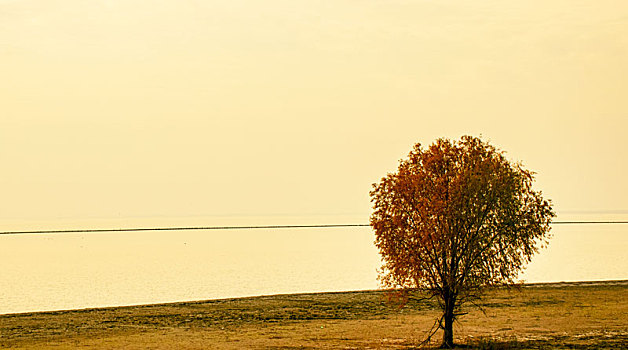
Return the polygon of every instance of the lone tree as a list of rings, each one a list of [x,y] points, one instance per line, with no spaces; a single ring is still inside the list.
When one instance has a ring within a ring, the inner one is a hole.
[[[532,189],[533,173],[523,168],[521,164],[509,162],[501,151],[478,138],[466,136],[457,141],[440,139],[426,149],[416,144],[406,160],[401,160],[397,172],[383,177],[370,193],[374,211],[370,220],[384,264],[379,277],[386,287],[427,292],[427,297],[437,299],[443,312],[435,330],[444,329],[442,348],[453,348],[453,322],[461,314],[461,306],[482,296],[484,289],[489,286],[513,285],[520,270],[549,238],[550,223],[554,214],[550,201],[544,200],[540,192]]]

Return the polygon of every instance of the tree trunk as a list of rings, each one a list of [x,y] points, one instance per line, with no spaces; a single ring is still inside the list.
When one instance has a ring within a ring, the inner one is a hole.
[[[444,326],[443,343],[441,344],[441,348],[448,349],[453,348],[453,315],[447,316],[449,315],[445,315],[445,319],[444,320],[445,324]]]
[[[449,297],[445,302],[444,319],[443,338],[443,342],[440,347],[445,349],[449,349],[454,347],[453,338],[453,332],[454,310],[454,306],[455,302],[453,298]]]

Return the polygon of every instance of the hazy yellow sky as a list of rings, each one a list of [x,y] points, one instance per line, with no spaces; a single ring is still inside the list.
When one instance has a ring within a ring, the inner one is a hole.
[[[537,187],[553,200],[558,212],[628,210],[628,137],[628,0],[600,1],[341,0],[327,1],[283,0],[167,1],[151,0],[0,0],[0,186],[2,229],[43,228],[54,220],[71,227],[135,224],[215,223],[226,217],[254,217],[265,222],[281,224],[286,217],[298,218],[300,223],[351,221],[367,222],[370,213],[369,192],[371,184],[395,168],[416,142],[429,144],[439,137],[457,138],[464,134],[480,135],[538,173]]]

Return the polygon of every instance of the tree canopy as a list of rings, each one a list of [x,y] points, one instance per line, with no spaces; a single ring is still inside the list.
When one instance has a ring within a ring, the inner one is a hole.
[[[406,159],[400,161],[397,171],[382,178],[370,193],[374,211],[370,221],[375,233],[375,241],[384,263],[379,277],[385,286],[400,289],[419,289],[438,299],[443,313],[437,324],[444,331],[442,347],[453,347],[453,322],[461,313],[461,305],[480,297],[484,288],[489,286],[514,284],[520,271],[542,245],[548,243],[551,219],[554,215],[550,201],[543,199],[541,192],[532,190],[533,172],[524,169],[521,163],[510,162],[500,150],[476,137],[464,136],[459,141],[440,139],[425,149],[417,143]]]

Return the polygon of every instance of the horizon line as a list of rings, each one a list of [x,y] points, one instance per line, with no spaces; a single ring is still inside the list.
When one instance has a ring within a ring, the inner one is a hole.
[[[130,232],[153,231],[180,231],[203,230],[223,230],[268,229],[289,229],[312,228],[331,228],[354,227],[369,227],[371,224],[314,224],[310,225],[262,225],[240,226],[199,226],[177,227],[150,227],[128,228],[82,229],[48,230],[12,231],[1,231],[0,235],[35,234],[72,233],[94,233],[117,232]],[[569,224],[573,225],[578,224],[628,224],[628,221],[556,221],[549,224]]]

